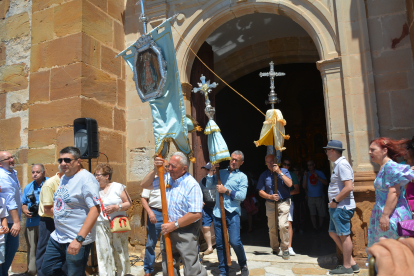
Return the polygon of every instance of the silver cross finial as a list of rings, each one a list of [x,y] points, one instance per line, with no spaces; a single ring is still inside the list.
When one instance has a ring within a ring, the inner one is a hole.
[[[261,78],[262,77],[265,76],[270,77],[271,81],[271,87],[270,85],[271,90],[270,94],[268,95],[269,97],[269,99],[268,104],[269,102],[272,106],[272,109],[274,109],[274,104],[279,102],[280,101],[277,97],[277,95],[274,90],[275,89],[274,82],[274,78],[280,76],[285,76],[285,73],[279,72],[275,72],[274,69],[274,64],[272,60],[269,64],[270,64],[270,71],[265,73],[260,72],[259,74]]]
[[[206,104],[205,112],[209,119],[212,119],[215,113],[215,108],[211,106],[210,101],[208,97],[208,93],[212,92],[212,88],[216,88],[218,84],[214,82],[210,84],[210,83],[209,79],[207,82],[205,81],[206,77],[202,75],[200,76],[201,83],[198,83],[198,89],[197,87],[193,88],[192,92],[195,93],[204,93],[205,99],[205,106]]]

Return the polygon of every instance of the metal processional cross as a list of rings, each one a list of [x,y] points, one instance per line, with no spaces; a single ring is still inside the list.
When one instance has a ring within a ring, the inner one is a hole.
[[[205,99],[205,103],[206,107],[205,109],[205,113],[209,119],[213,119],[213,117],[215,113],[215,108],[211,106],[211,104],[208,95],[212,90],[212,88],[216,88],[218,84],[214,82],[210,84],[210,83],[209,79],[207,82],[205,81],[206,77],[202,75],[200,76],[201,83],[198,83],[199,88],[195,88],[191,91],[194,93],[201,92],[199,93],[204,93]]]
[[[260,72],[259,74],[261,78],[262,77],[265,76],[270,77],[271,81],[271,87],[270,85],[271,90],[270,94],[267,96],[269,96],[269,100],[268,103],[272,105],[272,109],[274,109],[274,104],[278,103],[280,101],[277,97],[277,95],[274,90],[275,89],[274,82],[274,78],[280,76],[285,76],[285,73],[281,72],[275,72],[274,69],[274,64],[272,60],[269,64],[270,64],[270,71],[265,73]]]

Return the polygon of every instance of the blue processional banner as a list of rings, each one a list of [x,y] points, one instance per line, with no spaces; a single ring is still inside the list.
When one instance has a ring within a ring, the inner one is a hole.
[[[157,98],[148,100],[150,105],[153,119],[153,130],[155,141],[155,154],[161,154],[165,157],[168,153],[170,143],[173,142],[177,148],[188,156],[192,162],[194,162],[193,153],[187,137],[188,133],[187,124],[191,125],[191,121],[186,116],[184,103],[180,80],[171,28],[170,20],[167,20],[149,33],[153,40],[160,49],[166,62],[166,81],[161,95]],[[129,47],[120,53],[133,71],[136,63],[135,57],[138,50],[134,44]],[[136,76],[140,78],[148,71],[146,78],[153,78],[157,76],[153,71],[157,68],[157,64],[149,60],[147,70],[144,68],[143,72],[139,72]],[[161,32],[162,26],[164,28]]]

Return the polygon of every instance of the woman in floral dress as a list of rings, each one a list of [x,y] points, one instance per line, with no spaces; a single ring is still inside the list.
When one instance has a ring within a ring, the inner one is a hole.
[[[406,150],[404,146],[408,140],[392,140],[388,138],[378,138],[371,142],[369,153],[372,161],[380,165],[381,167],[374,183],[376,197],[376,201],[372,211],[368,231],[368,247],[379,241],[379,237],[383,237],[395,239],[399,237],[397,233],[397,222],[407,220],[412,218],[411,212],[407,202],[404,196],[405,192],[405,185],[414,178],[414,173],[408,166],[396,163],[395,161],[397,157],[403,156]]]

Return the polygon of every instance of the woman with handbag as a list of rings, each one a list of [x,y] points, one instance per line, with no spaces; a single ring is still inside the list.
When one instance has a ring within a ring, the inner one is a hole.
[[[96,223],[96,243],[99,271],[99,275],[112,276],[123,276],[130,273],[130,264],[128,248],[128,234],[126,226],[130,229],[128,219],[125,211],[131,206],[131,201],[125,189],[126,187],[119,183],[111,181],[113,169],[109,164],[98,164],[95,170],[95,177],[99,183],[100,187],[101,212]],[[114,233],[114,229],[121,232]]]
[[[381,137],[374,140],[370,143],[369,153],[372,161],[381,166],[374,183],[376,197],[376,201],[372,211],[368,231],[368,247],[379,241],[380,237],[390,238],[394,239],[398,238],[397,228],[398,222],[411,219],[412,215],[407,202],[404,196],[405,192],[405,185],[414,179],[414,172],[407,166],[395,162],[397,158],[404,155],[406,149],[403,146],[408,140],[399,140],[399,141]]]

